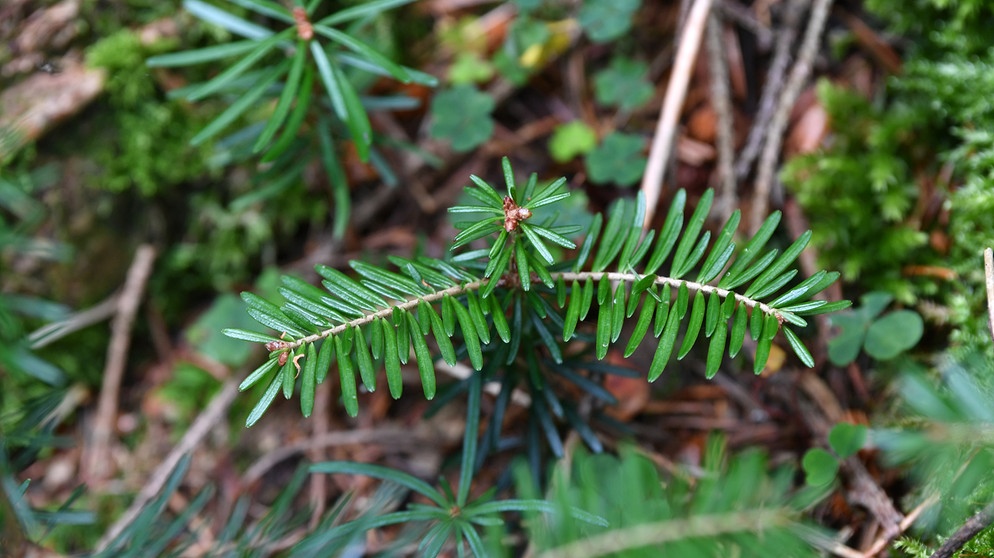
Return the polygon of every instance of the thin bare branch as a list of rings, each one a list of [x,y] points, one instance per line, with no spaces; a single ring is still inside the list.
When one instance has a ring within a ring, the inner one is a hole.
[[[751,232],[757,231],[768,213],[769,199],[784,133],[787,126],[790,112],[804,86],[807,82],[832,2],[832,0],[815,0],[797,60],[790,73],[770,124],[766,142],[759,163],[749,226]]]
[[[85,476],[91,480],[100,480],[106,478],[110,471],[109,447],[117,414],[117,401],[126,363],[131,337],[131,330],[156,254],[155,249],[149,245],[143,245],[138,248],[128,273],[124,287],[119,300],[118,312],[112,324],[112,336],[107,352],[107,357],[95,420],[84,466]]]
[[[689,82],[701,43],[705,27],[713,0],[695,0],[680,40],[679,46],[650,151],[646,168],[640,188],[645,194],[647,203],[643,228],[650,228],[661,194],[665,169],[670,157],[680,113],[685,99]]]

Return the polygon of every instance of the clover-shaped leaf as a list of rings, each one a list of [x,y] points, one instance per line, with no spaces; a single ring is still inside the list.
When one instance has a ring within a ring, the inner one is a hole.
[[[595,42],[605,42],[618,38],[627,32],[631,26],[632,16],[640,6],[642,0],[584,0],[578,15],[579,22],[591,40]]]
[[[819,448],[814,448],[806,452],[802,460],[802,466],[805,472],[805,481],[807,485],[815,487],[827,485],[835,479],[839,466],[839,462],[837,458],[825,449]]]
[[[866,440],[867,434],[867,427],[863,425],[858,425],[847,423],[838,423],[833,427],[828,436],[829,445],[836,453],[841,458],[846,458],[857,453],[863,446]]]
[[[480,145],[489,139],[494,129],[494,123],[490,115],[495,105],[494,100],[487,94],[479,91],[471,85],[460,85],[440,92],[432,100],[431,111],[433,122],[431,128],[432,137],[449,140],[456,151],[468,151]]]
[[[493,77],[495,70],[492,64],[488,61],[481,58],[477,53],[469,51],[464,51],[458,55],[449,70],[449,81],[457,85],[486,82]]]
[[[588,153],[597,146],[597,137],[595,131],[582,121],[573,121],[556,127],[549,143],[550,154],[555,161],[562,163],[570,160],[579,155]]]
[[[923,334],[923,321],[920,315],[910,310],[899,310],[888,314],[873,322],[867,330],[864,348],[869,355],[878,360],[889,360],[901,353],[915,346]]]
[[[642,136],[614,132],[605,137],[601,145],[591,151],[585,159],[590,180],[594,183],[601,184],[613,183],[622,186],[630,186],[641,178],[645,168],[647,160],[642,154],[644,142]]]
[[[594,78],[595,95],[598,102],[603,105],[615,106],[625,111],[633,110],[650,100],[653,94],[653,88],[646,78],[648,71],[648,66],[643,62],[619,57],[614,59],[609,67],[597,73]]]
[[[871,292],[861,298],[861,308],[839,314],[831,318],[833,325],[839,328],[840,333],[828,343],[828,355],[831,362],[839,366],[844,366],[854,361],[862,348],[876,360],[889,360],[916,345],[923,334],[923,322],[921,316],[910,310],[900,310],[888,313],[882,317],[878,317],[893,299],[891,294],[880,292]]]

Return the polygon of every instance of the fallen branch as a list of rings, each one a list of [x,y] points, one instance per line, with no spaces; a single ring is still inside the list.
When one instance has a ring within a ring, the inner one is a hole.
[[[84,463],[84,475],[89,480],[101,480],[107,477],[110,472],[109,461],[109,448],[118,408],[118,397],[127,359],[131,336],[131,331],[156,254],[155,249],[149,245],[142,245],[137,250],[127,276],[125,284],[120,296],[117,312],[111,326],[111,339],[108,349],[102,384],[90,442]]]

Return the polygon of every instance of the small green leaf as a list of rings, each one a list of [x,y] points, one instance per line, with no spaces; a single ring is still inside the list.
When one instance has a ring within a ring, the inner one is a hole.
[[[805,481],[807,485],[815,487],[824,486],[834,481],[838,472],[839,464],[838,460],[829,452],[821,448],[812,448],[806,452],[802,460],[802,466],[805,472]]]
[[[457,320],[463,333],[464,343],[470,358],[471,363],[474,369],[478,371],[482,369],[483,365],[482,350],[476,330],[466,309],[456,302],[453,305]]]
[[[698,238],[713,202],[714,190],[707,190],[700,199],[683,232],[683,236],[677,246],[672,265],[676,277],[683,276],[693,265],[691,255],[696,252],[700,245]]]
[[[682,229],[684,216],[684,208],[686,200],[686,191],[681,189],[676,192],[671,205],[652,254],[649,259],[644,272],[648,274],[653,273],[665,262],[679,238]]]
[[[265,343],[278,340],[276,337],[252,331],[233,328],[227,328],[222,330],[223,334],[228,337],[252,342]]]
[[[457,362],[454,348],[449,336],[445,333],[441,318],[436,313],[432,312],[430,316],[432,334],[435,338],[441,355],[444,361],[451,366]]]
[[[733,359],[741,349],[745,338],[747,325],[747,313],[745,304],[739,303],[735,312],[735,316],[732,329],[731,339],[729,343],[729,354]]]
[[[246,377],[239,385],[239,391],[244,391],[250,388],[260,381],[262,378],[273,370],[278,367],[278,359],[273,356]]]
[[[839,457],[843,459],[856,454],[864,446],[867,435],[867,427],[863,425],[858,425],[847,423],[837,423],[829,433],[828,438],[829,444]]]
[[[273,35],[270,30],[258,25],[251,23],[228,12],[199,0],[184,0],[183,7],[193,15],[207,22],[225,29],[235,34],[254,40],[262,39]]]
[[[358,414],[357,388],[351,359],[345,347],[342,336],[336,336],[334,339],[340,378],[343,404],[349,416],[354,417]]]
[[[679,361],[686,356],[695,344],[700,332],[704,317],[706,304],[705,299],[705,295],[699,291],[695,294],[687,329],[683,341],[677,355]]]
[[[448,75],[449,82],[455,85],[470,85],[476,83],[484,83],[490,80],[495,74],[495,69],[493,64],[481,57],[478,53],[471,51],[460,51],[449,68]]]
[[[510,339],[510,330],[505,313],[505,310],[498,299],[494,296],[489,299],[491,307],[490,313],[494,326],[503,342],[508,343]],[[486,299],[481,304],[487,304]]]
[[[717,292],[711,292],[709,296],[706,309],[704,329],[706,337],[710,338],[714,331],[721,317],[721,311],[722,301]]]
[[[283,381],[282,372],[275,375],[267,389],[263,395],[249,414],[246,420],[246,427],[251,427],[259,420],[274,400],[282,385]]]
[[[767,217],[756,233],[746,244],[734,263],[718,285],[721,288],[730,289],[749,280],[739,277],[763,248],[775,230],[781,218],[781,214],[778,210]]]
[[[647,163],[647,158],[642,154],[645,142],[642,136],[626,134],[619,132],[613,132],[603,139],[600,145],[588,153],[586,157],[586,164],[590,181],[596,184],[615,184],[625,187],[633,185],[641,179]]]
[[[728,330],[726,322],[721,321],[716,328],[712,337],[711,336],[706,363],[706,368],[705,375],[707,379],[712,379],[717,372],[723,360],[726,339]]]
[[[468,313],[482,342],[485,344],[490,344],[490,334],[489,327],[478,298],[470,291],[466,293]]]
[[[915,346],[921,338],[923,333],[923,322],[921,316],[912,310],[899,310],[887,314],[872,323],[866,333],[865,350],[872,357],[878,360],[889,360],[901,353]]]
[[[414,317],[408,312],[407,317],[410,327],[412,335],[412,344],[414,349],[416,361],[426,400],[430,400],[434,398],[436,390],[435,374],[431,355],[424,338],[417,333],[417,326]]]
[[[474,149],[488,140],[494,131],[494,121],[490,116],[495,106],[493,98],[470,85],[460,85],[447,90],[442,90],[435,94],[431,104],[432,123],[430,132],[433,138],[450,140],[454,151],[465,152]]]
[[[357,363],[359,370],[361,379],[365,388],[370,392],[375,392],[376,388],[375,370],[370,351],[362,331],[358,328],[352,328],[355,330],[354,337],[354,343]]]
[[[530,282],[531,276],[528,262],[527,253],[522,242],[515,242],[514,244],[515,260],[517,267],[522,290],[526,291],[530,290],[531,284]]]
[[[643,302],[640,314],[624,352],[625,358],[631,356],[640,345],[652,321],[656,306],[655,302],[647,298]]]
[[[643,62],[618,56],[612,60],[610,66],[594,75],[594,88],[596,101],[602,105],[616,107],[623,111],[631,111],[643,105],[652,98],[654,90],[652,85],[648,81],[648,65]]]
[[[659,339],[659,343],[650,366],[648,377],[648,382],[653,382],[660,376],[668,361],[674,347],[677,333],[679,326],[679,319],[677,309],[672,309],[669,313],[665,326]]]
[[[784,327],[783,330],[791,347],[804,364],[810,368],[814,366],[815,363],[813,357],[803,343],[793,331],[789,327]]]
[[[301,374],[301,391],[300,396],[301,412],[304,417],[309,417],[313,410],[316,385],[316,374],[318,362],[317,351],[313,342],[307,345],[304,365]]]
[[[296,370],[294,360],[296,356],[292,351],[284,365],[281,373],[283,380],[282,390],[285,399],[290,399],[294,393],[296,374]]]
[[[584,0],[579,12],[578,17],[580,24],[591,40],[598,43],[610,41],[619,38],[630,30],[633,16],[640,6],[642,0]]]
[[[384,363],[388,386],[391,395],[394,399],[398,399],[402,392],[403,382],[397,348],[396,330],[390,320],[379,320],[383,331],[385,344],[384,353]]]
[[[569,341],[573,336],[576,326],[578,322],[581,309],[582,290],[578,281],[574,279],[572,283],[569,303],[566,308],[566,314],[564,319],[563,336],[563,341]]]
[[[864,315],[850,312],[836,315],[832,317],[832,324],[840,328],[840,334],[828,341],[828,356],[830,361],[837,366],[846,366],[857,358],[860,350],[863,346],[869,324]]]
[[[577,120],[557,126],[549,142],[549,150],[553,159],[560,163],[565,163],[580,155],[585,155],[595,148],[597,144],[596,132],[589,126],[582,121]]]
[[[190,140],[191,145],[200,145],[222,131],[255,104],[255,103],[276,80],[284,70],[279,66],[257,82],[254,86],[244,93],[233,103]]]
[[[251,51],[256,48],[258,42],[254,40],[245,40],[205,48],[161,55],[151,57],[146,60],[147,67],[171,67],[192,65],[226,58]]]
[[[596,328],[596,359],[601,360],[606,356],[610,343],[612,327],[612,321],[614,301],[612,297],[609,296],[599,305]],[[601,285],[610,285],[606,278],[602,280]]]
[[[322,346],[318,353],[316,376],[316,380],[318,384],[322,383],[326,377],[330,369],[334,355],[334,345],[332,339],[326,339],[322,341]]]
[[[580,314],[579,318],[581,321],[585,319],[591,306],[593,298],[593,281],[589,277],[585,282],[583,286]]]
[[[266,126],[260,134],[253,148],[256,153],[262,150],[272,139],[289,114],[301,83],[307,51],[301,39],[297,45],[290,70],[274,112],[269,118]]]
[[[612,309],[611,342],[615,343],[620,336],[622,328],[624,324],[625,312],[625,301],[626,287],[622,282],[615,291],[614,302]]]

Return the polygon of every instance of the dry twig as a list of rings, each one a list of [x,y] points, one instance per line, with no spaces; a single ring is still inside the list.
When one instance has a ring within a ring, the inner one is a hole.
[[[180,441],[170,452],[154,471],[149,480],[139,492],[130,506],[104,534],[97,545],[96,550],[101,551],[131,523],[164,486],[170,475],[183,456],[193,450],[213,427],[224,420],[225,414],[238,393],[238,382],[231,378],[223,386],[221,390],[193,423]]]
[[[703,35],[713,0],[695,0],[683,32],[681,36],[678,50],[650,151],[646,168],[640,188],[646,197],[646,212],[643,227],[647,228],[651,225],[661,194],[665,169],[673,146],[678,121]]]
[[[950,536],[940,548],[933,554],[931,558],[951,558],[954,554],[979,533],[994,522],[994,503],[988,505],[964,523],[954,534]]]
[[[716,144],[718,155],[717,167],[718,193],[715,213],[720,222],[725,222],[737,206],[736,183],[733,169],[734,163],[733,119],[729,85],[728,64],[723,54],[722,41],[724,33],[724,27],[719,17],[713,13],[709,17],[707,29],[707,49],[710,73],[712,102],[717,118],[717,137]]]
[[[815,0],[804,36],[798,58],[791,71],[778,102],[776,110],[770,123],[767,139],[760,158],[755,186],[753,202],[751,209],[750,232],[753,233],[758,230],[768,213],[769,198],[785,129],[787,125],[790,112],[809,76],[813,60],[825,25],[832,0]]]
[[[119,301],[118,311],[111,328],[112,337],[108,349],[106,362],[96,415],[84,467],[86,477],[91,480],[101,480],[109,474],[109,447],[117,414],[117,401],[125,367],[131,338],[131,329],[156,255],[154,247],[142,244],[138,249],[128,273]]]
[[[743,180],[748,175],[768,133],[768,128],[776,106],[776,101],[783,84],[790,60],[791,47],[795,41],[805,0],[791,0],[786,3],[785,22],[778,35],[770,68],[767,74],[766,81],[759,103],[759,109],[746,141],[746,145],[740,153],[735,169],[737,180]]]

